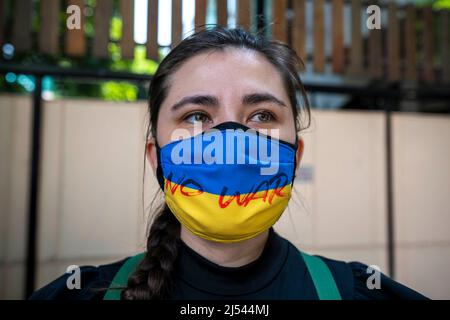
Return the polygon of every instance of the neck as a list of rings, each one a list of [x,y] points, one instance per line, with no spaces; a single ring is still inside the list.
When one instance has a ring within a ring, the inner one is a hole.
[[[268,238],[269,230],[266,231],[253,238],[243,241],[235,243],[222,243],[206,240],[195,235],[183,226],[182,225],[180,236],[181,240],[192,249],[205,258],[214,263],[224,267],[239,267],[250,263],[256,260],[261,254],[264,248]]]

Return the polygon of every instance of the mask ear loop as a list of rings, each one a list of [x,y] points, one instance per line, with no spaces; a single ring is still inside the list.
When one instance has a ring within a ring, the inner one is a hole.
[[[294,182],[296,178],[297,160],[297,153],[299,145],[298,141],[298,137],[296,133],[296,137],[294,145],[294,163],[293,174],[293,178],[291,184],[292,189],[294,186]]]
[[[155,144],[157,156],[157,162],[156,177],[159,185],[163,192],[164,192],[164,176],[162,168],[161,157],[161,148],[160,148],[158,143],[155,138]]]

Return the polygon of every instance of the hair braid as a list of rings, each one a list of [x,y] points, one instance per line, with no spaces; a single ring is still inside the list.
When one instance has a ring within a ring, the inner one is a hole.
[[[172,280],[172,273],[174,269],[174,265],[177,255],[177,243],[180,233],[180,224],[166,204],[162,210],[155,219],[151,227],[147,241],[147,251],[144,258],[134,273],[130,276],[127,287],[122,293],[121,297],[125,300],[142,300],[163,299],[169,295],[173,285]]]

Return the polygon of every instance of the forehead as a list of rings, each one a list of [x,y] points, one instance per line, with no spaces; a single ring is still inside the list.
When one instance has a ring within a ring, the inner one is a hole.
[[[285,97],[286,95],[281,76],[278,70],[267,59],[264,55],[253,50],[237,48],[225,48],[224,50],[207,52],[196,55],[185,62],[179,68],[170,78],[171,94],[201,93],[218,94],[230,92],[239,93],[250,90],[261,90],[274,93]]]

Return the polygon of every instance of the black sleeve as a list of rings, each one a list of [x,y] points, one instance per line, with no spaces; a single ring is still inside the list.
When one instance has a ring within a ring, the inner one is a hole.
[[[69,289],[67,286],[67,280],[70,274],[65,274],[33,293],[29,298],[31,300],[101,300],[106,292],[115,275],[122,265],[125,260],[114,263],[97,267],[91,266],[85,266],[80,268],[81,280],[81,289]]]
[[[352,270],[354,277],[354,283],[355,287],[354,294],[354,299],[359,300],[391,300],[395,299],[412,300],[423,300],[428,298],[421,294],[395,281],[382,273],[380,275],[380,287],[371,289],[367,286],[367,280],[373,273],[368,272],[368,266],[359,262],[352,262],[348,264]]]

